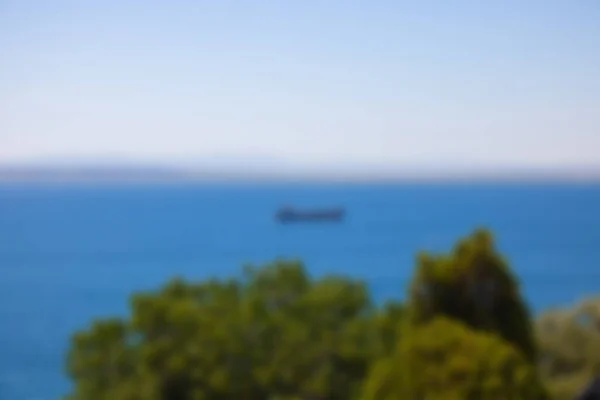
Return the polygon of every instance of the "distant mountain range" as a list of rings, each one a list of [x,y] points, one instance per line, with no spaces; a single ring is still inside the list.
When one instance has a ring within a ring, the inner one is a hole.
[[[267,163],[246,164],[210,163],[197,163],[192,166],[180,167],[156,165],[99,163],[95,164],[61,164],[57,163],[41,164],[0,164],[0,181],[9,182],[148,182],[193,181],[271,181],[275,180],[344,181],[473,181],[551,181],[600,182],[600,168],[488,168],[466,166],[449,168],[426,166],[386,167],[361,166],[343,167],[294,167],[285,164]]]

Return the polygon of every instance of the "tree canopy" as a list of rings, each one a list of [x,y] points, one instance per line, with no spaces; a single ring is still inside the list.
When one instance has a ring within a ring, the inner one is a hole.
[[[101,321],[74,336],[67,369],[75,383],[71,399],[99,399],[269,399],[273,398],[350,399],[359,389],[371,358],[382,345],[381,336],[386,325],[374,330],[372,307],[365,285],[361,282],[331,275],[317,280],[310,279],[301,263],[281,261],[261,268],[246,268],[241,279],[215,280],[197,284],[189,284],[176,278],[157,292],[143,293],[133,296],[130,319]]]
[[[478,230],[460,240],[449,254],[420,254],[409,290],[401,338],[389,357],[384,357],[375,364],[365,386],[364,398],[375,400],[414,399],[545,399],[545,392],[540,382],[534,363],[536,355],[535,342],[528,311],[519,293],[517,283],[507,264],[496,250],[490,232],[483,230]]]
[[[411,332],[410,338],[405,338],[390,356],[382,359],[375,366],[365,386],[364,399],[383,400],[418,400],[422,399],[441,400],[465,399],[470,400],[500,400],[504,399],[529,400],[540,398],[543,393],[533,365],[527,361],[519,351],[496,335],[474,330],[459,322],[445,317],[436,317],[428,323],[421,325]]]
[[[407,307],[412,325],[426,323],[438,316],[445,316],[459,320],[472,328],[495,333],[519,349],[529,360],[534,361],[536,357],[536,344],[528,310],[520,295],[517,283],[506,262],[496,249],[490,231],[479,229],[459,241],[450,253],[433,255],[422,253],[418,256],[414,277],[410,287]]]
[[[535,334],[528,311],[509,266],[496,249],[490,232],[478,230],[460,240],[448,254],[419,254],[405,302],[391,301],[381,305],[373,304],[365,282],[338,275],[311,277],[301,262],[281,260],[259,267],[246,267],[238,277],[191,282],[176,277],[157,290],[132,295],[128,317],[100,319],[73,335],[66,367],[73,384],[69,400],[334,400],[457,399],[510,400],[547,398],[539,378],[541,372],[556,400],[570,399],[600,367],[600,301],[585,302],[572,310],[554,310],[537,319]]]

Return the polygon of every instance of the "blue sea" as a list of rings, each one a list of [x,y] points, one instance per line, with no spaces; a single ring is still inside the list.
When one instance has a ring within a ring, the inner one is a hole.
[[[258,264],[281,257],[303,259],[312,274],[341,273],[366,279],[377,302],[385,298],[402,298],[418,250],[446,251],[460,237],[479,225],[493,229],[500,249],[504,252],[521,281],[522,290],[534,311],[572,302],[585,295],[600,292],[600,185],[550,184],[401,184],[395,185],[373,184],[286,184],[236,185],[232,184],[62,185],[28,185],[6,184],[0,185],[0,400],[53,400],[68,391],[69,383],[63,372],[64,355],[71,333],[97,317],[126,314],[131,291],[154,288],[175,274],[195,279],[236,274],[244,263]],[[348,218],[342,223],[276,224],[272,214],[283,203],[306,207],[340,205],[347,208]]]

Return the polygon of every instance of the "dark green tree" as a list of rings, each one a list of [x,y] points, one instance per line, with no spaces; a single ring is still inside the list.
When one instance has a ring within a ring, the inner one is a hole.
[[[461,323],[445,317],[436,317],[430,321],[415,328],[409,338],[404,338],[390,356],[383,358],[375,364],[365,385],[363,396],[363,400],[458,400],[531,400],[540,398],[543,394],[535,369],[515,348],[497,336],[486,332],[473,330]]]
[[[261,268],[246,268],[240,279],[214,280],[192,285],[176,278],[157,292],[140,293],[133,296],[130,319],[101,321],[74,335],[68,359],[68,371],[74,383],[71,399],[78,400],[112,399],[117,400],[141,399],[172,400],[205,399],[352,399],[359,390],[371,359],[381,344],[381,335],[373,323],[374,313],[364,283],[336,276],[310,279],[301,263],[281,261]]]
[[[409,291],[407,308],[408,312],[408,320],[411,325],[426,323],[438,316],[446,316],[461,321],[472,328],[495,333],[521,351],[527,359],[534,361],[536,357],[536,345],[529,312],[519,292],[518,285],[506,262],[496,249],[490,232],[480,229],[459,241],[449,254],[434,255],[423,253],[418,256],[417,265]]]

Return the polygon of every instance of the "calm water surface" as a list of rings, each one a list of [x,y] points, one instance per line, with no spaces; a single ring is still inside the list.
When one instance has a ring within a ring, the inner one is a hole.
[[[480,224],[493,229],[500,247],[521,279],[523,291],[534,310],[575,300],[588,293],[600,292],[600,186],[596,185],[290,185],[194,185],[82,186],[25,186],[0,184],[0,400],[53,400],[69,389],[62,364],[70,333],[95,317],[126,313],[129,292],[154,287],[176,273],[193,279],[236,273],[243,263],[261,263],[279,257],[301,257],[313,274],[344,273],[367,279],[377,299],[402,296],[417,249],[447,250],[457,238]],[[345,205],[349,214],[342,224],[278,225],[272,217],[278,206],[289,203],[300,206]]]

